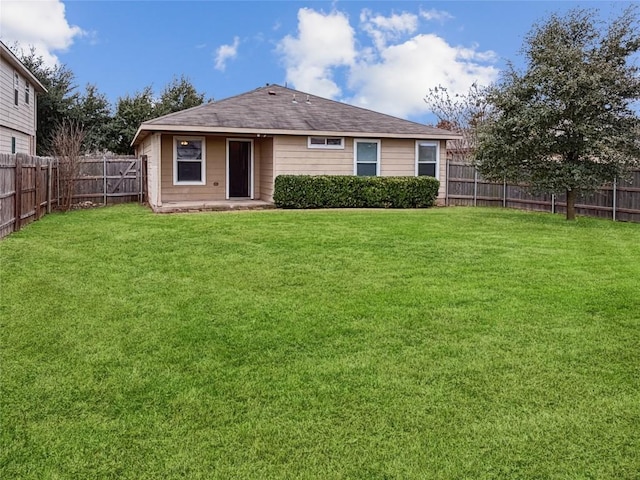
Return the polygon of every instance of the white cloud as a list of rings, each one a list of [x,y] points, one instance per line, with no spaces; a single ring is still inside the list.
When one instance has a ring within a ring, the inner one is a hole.
[[[380,50],[384,48],[389,41],[397,40],[404,34],[412,34],[418,29],[418,19],[417,15],[405,12],[398,14],[395,13],[388,17],[379,14],[373,15],[370,10],[365,9],[361,11],[360,19],[363,30],[371,37],[377,49]]]
[[[324,14],[308,8],[301,8],[298,13],[298,31],[297,38],[287,34],[278,44],[278,50],[283,56],[285,64],[287,81],[292,83],[298,89],[314,93],[323,97],[334,98],[342,93],[333,78],[333,74],[336,67],[353,65],[356,56],[354,32],[345,13],[334,11],[328,14]]]
[[[54,52],[67,50],[73,43],[74,39],[87,34],[79,26],[69,25],[65,15],[65,6],[61,0],[20,1],[12,0],[2,0],[0,20],[0,37],[3,42],[10,45],[16,41],[26,51],[30,46],[34,47],[37,55],[41,55],[47,65],[52,66],[58,63],[58,59]]]
[[[405,42],[387,47],[380,52],[380,60],[375,62],[361,61],[351,69],[349,80],[349,88],[356,93],[346,100],[359,106],[401,117],[419,116],[429,113],[426,104],[422,101],[428,89],[440,85],[447,87],[450,93],[466,93],[471,84],[475,82],[481,85],[489,84],[497,77],[498,71],[494,66],[483,64],[489,53],[467,48],[451,46],[443,39],[433,34],[419,34]]]
[[[346,102],[404,118],[422,116],[429,113],[423,99],[429,89],[439,85],[446,87],[452,93],[466,93],[472,84],[487,85],[497,78],[498,70],[493,64],[497,58],[493,51],[481,51],[478,45],[464,46],[452,46],[443,38],[431,33],[419,33],[419,17],[411,13],[392,14],[386,17],[364,9],[360,16],[360,29],[371,39],[372,45],[356,40],[356,35],[346,15],[338,11],[326,14],[303,7],[298,14],[298,33],[296,37],[288,36],[281,40],[278,50],[283,57],[287,72],[287,79],[295,88],[329,98],[339,98]],[[345,68],[348,92],[343,93],[335,80],[337,68]],[[425,19],[425,11],[419,14]]]
[[[420,9],[420,17],[428,21],[435,20],[442,22],[455,18],[451,14],[445,11],[433,9],[428,10],[424,10]]]
[[[229,45],[221,45],[216,51],[215,67],[217,70],[224,71],[226,68],[226,64],[227,60],[236,58],[238,48],[240,43],[240,39],[236,36],[233,41],[233,44]]]

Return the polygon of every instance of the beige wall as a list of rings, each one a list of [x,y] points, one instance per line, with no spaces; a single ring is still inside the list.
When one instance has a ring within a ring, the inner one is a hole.
[[[282,136],[269,138],[253,138],[254,166],[254,198],[271,201],[273,197],[273,182],[276,176],[283,174],[336,175],[354,175],[354,138],[345,138],[345,149],[308,149],[307,144],[307,136]],[[150,201],[154,205],[160,205],[164,202],[225,200],[226,196],[226,152],[227,138],[220,136],[206,136],[206,185],[173,185],[173,134],[156,134],[148,137],[138,148],[138,153],[150,156],[148,173],[150,182],[155,182],[159,188],[154,193],[153,186],[149,187]],[[382,138],[380,172],[382,176],[414,176],[416,167],[416,141],[412,139],[388,139]],[[440,157],[439,174],[441,185],[438,198],[443,201],[445,194],[446,157],[445,141],[440,141]],[[152,148],[155,140],[158,149]],[[156,162],[153,158],[159,158],[161,162]]]
[[[160,169],[162,202],[193,201],[212,201],[225,199],[225,178],[226,144],[224,137],[206,137],[206,178],[205,185],[173,185],[173,135],[162,135],[161,144],[161,164]]]
[[[257,174],[256,176],[259,180],[259,188],[256,189],[260,199],[271,202],[273,198],[274,177],[273,160],[274,138],[264,138],[259,141],[260,149],[260,168],[255,170]]]
[[[334,175],[354,175],[354,138],[345,138],[345,146],[344,150],[332,149],[307,149],[307,136],[279,136],[274,139],[274,177],[283,174]],[[416,139],[394,139],[382,138],[380,152],[380,176],[415,176],[416,166]],[[445,196],[446,162],[446,141],[442,140],[440,144],[439,173],[440,186],[438,199],[443,200]]]
[[[0,146],[0,153],[11,153],[11,136],[15,136],[20,147],[16,152],[35,154],[35,140],[24,140],[25,136],[35,138],[36,130],[36,94],[32,84],[30,87],[29,104],[25,104],[25,88],[26,78],[18,73],[19,78],[18,91],[18,107],[14,102],[14,74],[16,70],[2,57],[0,63],[0,127],[2,127],[2,136]],[[7,144],[6,137],[8,136],[8,148],[5,148]],[[7,134],[10,130],[14,134]]]
[[[272,192],[272,181],[269,176],[265,177],[262,176],[264,158],[266,158],[265,170],[267,174],[272,168],[272,139],[235,136],[228,137],[206,136],[206,164],[205,168],[206,180],[205,185],[173,185],[173,141],[174,135],[164,134],[161,141],[160,188],[162,202],[195,201],[217,201],[226,199],[226,170],[227,138],[241,140],[253,140],[253,154],[254,160],[253,185],[254,199],[261,199],[263,187],[267,189],[266,195],[269,196]],[[183,135],[187,136],[199,136],[197,135]],[[266,180],[266,187],[263,185]]]
[[[353,175],[353,140],[349,138],[345,139],[345,146],[344,150],[332,149],[307,149],[307,136],[276,136],[274,140],[274,177],[285,174],[330,175]]]

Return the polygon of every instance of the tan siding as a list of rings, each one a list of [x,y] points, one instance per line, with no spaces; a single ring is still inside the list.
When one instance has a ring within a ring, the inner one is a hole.
[[[225,200],[225,186],[226,142],[223,137],[206,137],[206,180],[205,185],[173,185],[173,135],[162,135],[161,146],[161,192],[162,202],[183,201]]]
[[[439,157],[439,176],[440,186],[437,199],[437,204],[444,205],[446,196],[447,173],[446,164],[446,140],[440,140]]]
[[[18,107],[14,103],[14,76],[15,70],[3,57],[0,61],[0,126],[3,126],[31,137],[35,137],[36,101],[33,86],[30,89],[29,104],[24,103],[25,87],[26,78],[19,74],[18,97]],[[27,141],[27,149],[19,150],[29,154],[31,148],[31,141]],[[2,149],[0,151],[10,153],[10,144],[8,150]]]
[[[381,176],[415,176],[415,140],[411,139],[383,139],[381,141],[381,149],[380,172]]]
[[[307,149],[307,136],[278,136],[274,145],[274,158],[275,168],[274,177],[283,174],[336,175],[353,175],[353,139],[345,139],[345,150],[319,149]]]
[[[259,198],[266,201],[273,201],[273,189],[274,185],[273,166],[273,160],[274,138],[266,138],[261,140],[260,144],[261,156],[260,171],[256,170],[257,173],[260,180]]]
[[[260,175],[262,160],[262,146],[263,144],[261,140],[254,140],[253,145],[253,149],[254,163],[253,170],[251,173],[253,180],[253,199],[260,199],[261,183]]]

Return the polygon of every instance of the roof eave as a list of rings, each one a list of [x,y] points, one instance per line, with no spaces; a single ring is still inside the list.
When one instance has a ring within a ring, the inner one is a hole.
[[[40,93],[47,93],[47,90],[37,78],[24,65],[10,49],[0,42],[0,50],[2,54],[1,56],[14,68],[22,73],[22,75],[28,78],[31,84],[33,84],[35,90]]]
[[[318,136],[338,136],[347,137],[386,138],[450,140],[461,139],[461,135],[453,133],[395,133],[373,132],[327,131],[319,130],[297,130],[275,129],[237,128],[239,127],[217,127],[178,125],[148,125],[142,124],[137,131],[131,144],[133,146],[142,141],[150,132],[176,132],[183,133],[190,132],[203,134],[210,133],[222,133],[256,135],[296,135],[303,136],[307,135]]]

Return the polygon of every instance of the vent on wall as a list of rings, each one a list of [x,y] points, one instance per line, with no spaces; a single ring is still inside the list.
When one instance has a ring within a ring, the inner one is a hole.
[[[276,94],[276,92],[272,90],[270,90],[269,89],[268,94],[271,95],[275,96]]]

